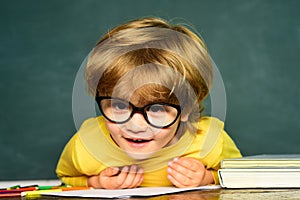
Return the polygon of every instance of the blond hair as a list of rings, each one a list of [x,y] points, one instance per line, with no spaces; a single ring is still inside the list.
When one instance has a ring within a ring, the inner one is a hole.
[[[205,44],[202,39],[189,29],[182,25],[172,25],[161,19],[157,18],[143,18],[126,23],[113,29],[101,38],[91,53],[88,60],[85,77],[87,82],[89,92],[93,95],[110,96],[117,93],[120,97],[129,99],[138,96],[137,104],[144,104],[148,102],[159,101],[165,101],[180,104],[182,108],[183,114],[191,113],[192,108],[200,105],[209,92],[212,82],[213,72],[212,63]]]

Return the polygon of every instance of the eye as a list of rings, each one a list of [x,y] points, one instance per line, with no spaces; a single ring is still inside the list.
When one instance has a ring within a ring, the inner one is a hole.
[[[127,104],[121,101],[115,101],[111,103],[113,109],[120,110],[128,110],[129,106],[128,107],[128,102]]]
[[[166,110],[164,107],[164,106],[157,104],[153,105],[150,105],[152,106],[148,107],[147,111],[155,113],[160,112],[165,112]]]

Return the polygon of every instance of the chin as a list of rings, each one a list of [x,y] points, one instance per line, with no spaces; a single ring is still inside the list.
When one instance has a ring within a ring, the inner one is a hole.
[[[155,152],[147,153],[142,153],[132,152],[126,151],[127,155],[133,158],[134,159],[139,160],[143,160],[148,158]]]

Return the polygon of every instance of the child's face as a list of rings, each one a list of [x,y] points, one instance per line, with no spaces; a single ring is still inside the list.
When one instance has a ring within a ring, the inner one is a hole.
[[[170,126],[166,128],[155,128],[148,124],[141,113],[135,113],[130,120],[123,124],[119,124],[113,123],[107,120],[106,121],[107,128],[109,129],[111,136],[115,142],[120,148],[129,153],[136,154],[146,154],[153,153],[161,149],[169,144],[173,139],[176,133],[178,126],[180,122],[180,118],[178,118],[176,122]]]

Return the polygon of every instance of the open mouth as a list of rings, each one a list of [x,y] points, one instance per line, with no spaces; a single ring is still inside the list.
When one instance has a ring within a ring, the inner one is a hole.
[[[129,138],[125,138],[128,142],[132,143],[141,144],[149,142],[153,140],[154,139],[141,139]]]

